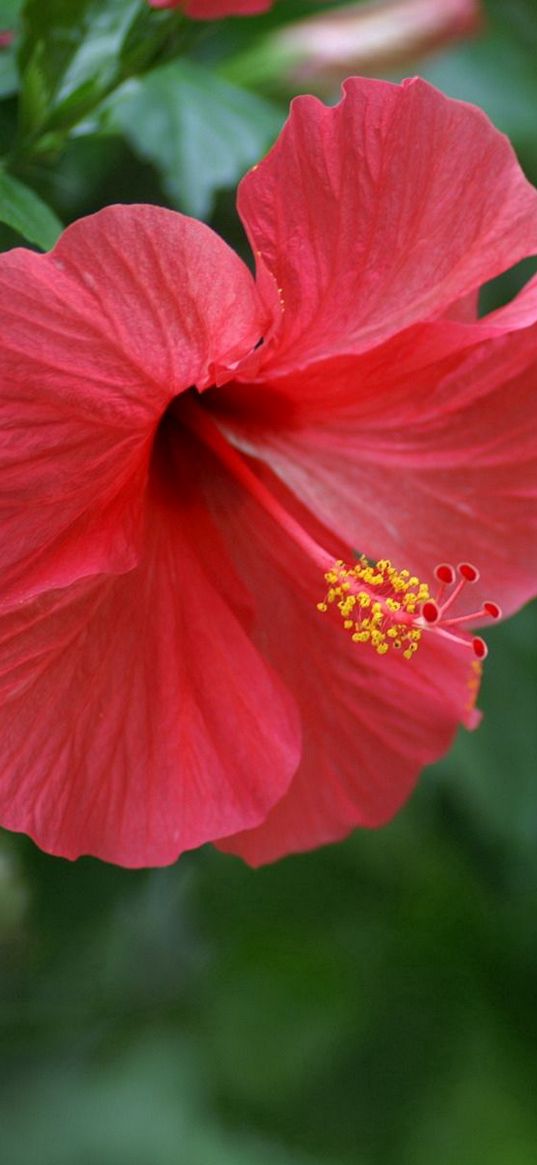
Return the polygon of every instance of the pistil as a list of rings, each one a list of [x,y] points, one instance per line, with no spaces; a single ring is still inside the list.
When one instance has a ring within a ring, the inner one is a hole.
[[[462,562],[456,570],[449,564],[439,564],[433,573],[439,585],[435,596],[431,597],[428,585],[406,570],[399,571],[386,559],[372,564],[363,555],[356,564],[350,567],[340,560],[324,575],[329,588],[318,608],[323,613],[334,604],[354,642],[368,643],[382,656],[392,648],[401,652],[407,661],[414,655],[425,632],[433,632],[438,636],[470,649],[479,661],[487,656],[487,646],[480,636],[468,634],[459,626],[483,617],[498,619],[502,611],[496,603],[486,600],[479,609],[469,614],[445,618],[466,585],[479,581],[479,571],[471,564]]]

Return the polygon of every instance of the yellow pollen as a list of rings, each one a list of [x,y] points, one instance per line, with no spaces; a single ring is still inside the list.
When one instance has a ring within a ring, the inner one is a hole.
[[[468,698],[465,707],[469,713],[474,709],[478,696],[483,670],[481,663],[477,660],[472,660],[470,675],[467,683],[468,691]]]
[[[418,649],[422,633],[421,629],[413,625],[413,617],[430,595],[428,586],[406,569],[398,571],[387,558],[372,564],[362,555],[352,567],[339,560],[324,574],[328,589],[324,599],[317,604],[317,609],[324,613],[334,604],[342,619],[344,629],[351,634],[354,643],[370,643],[378,655],[385,655],[391,648],[409,661]]]

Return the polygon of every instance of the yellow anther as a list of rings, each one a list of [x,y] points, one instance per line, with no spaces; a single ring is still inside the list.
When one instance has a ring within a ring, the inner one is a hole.
[[[339,560],[324,575],[329,588],[323,600],[317,604],[318,611],[325,612],[333,603],[341,615],[344,629],[351,634],[354,643],[370,643],[379,655],[385,655],[391,648],[400,652],[406,660],[411,659],[418,648],[422,633],[421,627],[415,625],[412,617],[420,613],[420,605],[430,597],[428,586],[406,569],[397,571],[388,559],[380,559],[373,565],[363,554],[351,567]]]

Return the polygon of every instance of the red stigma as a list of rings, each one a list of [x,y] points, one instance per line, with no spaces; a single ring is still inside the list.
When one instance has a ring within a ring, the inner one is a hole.
[[[458,567],[458,571],[460,575],[466,582],[473,583],[478,581],[480,577],[480,572],[472,563],[461,563]]]
[[[439,585],[436,597],[425,599],[420,608],[419,621],[423,629],[433,631],[443,637],[470,648],[478,660],[484,660],[488,653],[487,645],[481,637],[467,633],[461,625],[486,617],[496,620],[501,617],[501,607],[493,601],[487,599],[479,609],[467,614],[452,617],[451,610],[466,585],[476,583],[480,577],[479,570],[473,564],[465,562],[458,565],[457,572],[450,563],[442,563],[436,566],[434,575]]]
[[[455,580],[455,573],[453,568],[450,564],[444,563],[436,566],[434,573],[436,580],[446,585],[451,585]]]

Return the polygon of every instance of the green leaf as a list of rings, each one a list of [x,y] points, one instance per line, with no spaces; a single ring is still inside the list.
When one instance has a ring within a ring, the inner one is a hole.
[[[0,168],[0,220],[32,243],[45,250],[52,248],[63,229],[59,220],[53,212],[39,197],[35,192]]]
[[[122,77],[121,49],[129,38],[133,24],[145,6],[142,0],[94,0],[59,0],[27,0],[23,13],[23,26],[19,58],[22,76],[22,125],[24,134],[37,133],[44,125],[48,129],[70,126],[92,109]]]
[[[281,128],[283,113],[278,106],[234,86],[200,65],[182,59],[154,69],[141,79],[129,82],[106,104],[105,127],[123,133],[134,151],[145,160],[152,162],[160,172],[165,190],[172,203],[185,212],[201,217],[209,214],[217,190],[234,186],[245,170],[262,156]]]
[[[52,96],[50,85],[44,69],[43,60],[45,52],[43,43],[38,43],[26,64],[21,79],[20,107],[19,112],[20,129],[23,136],[37,131],[46,118]]]
[[[0,48],[0,99],[16,93],[18,86],[18,75],[16,66],[15,51],[11,47],[7,48]]]

